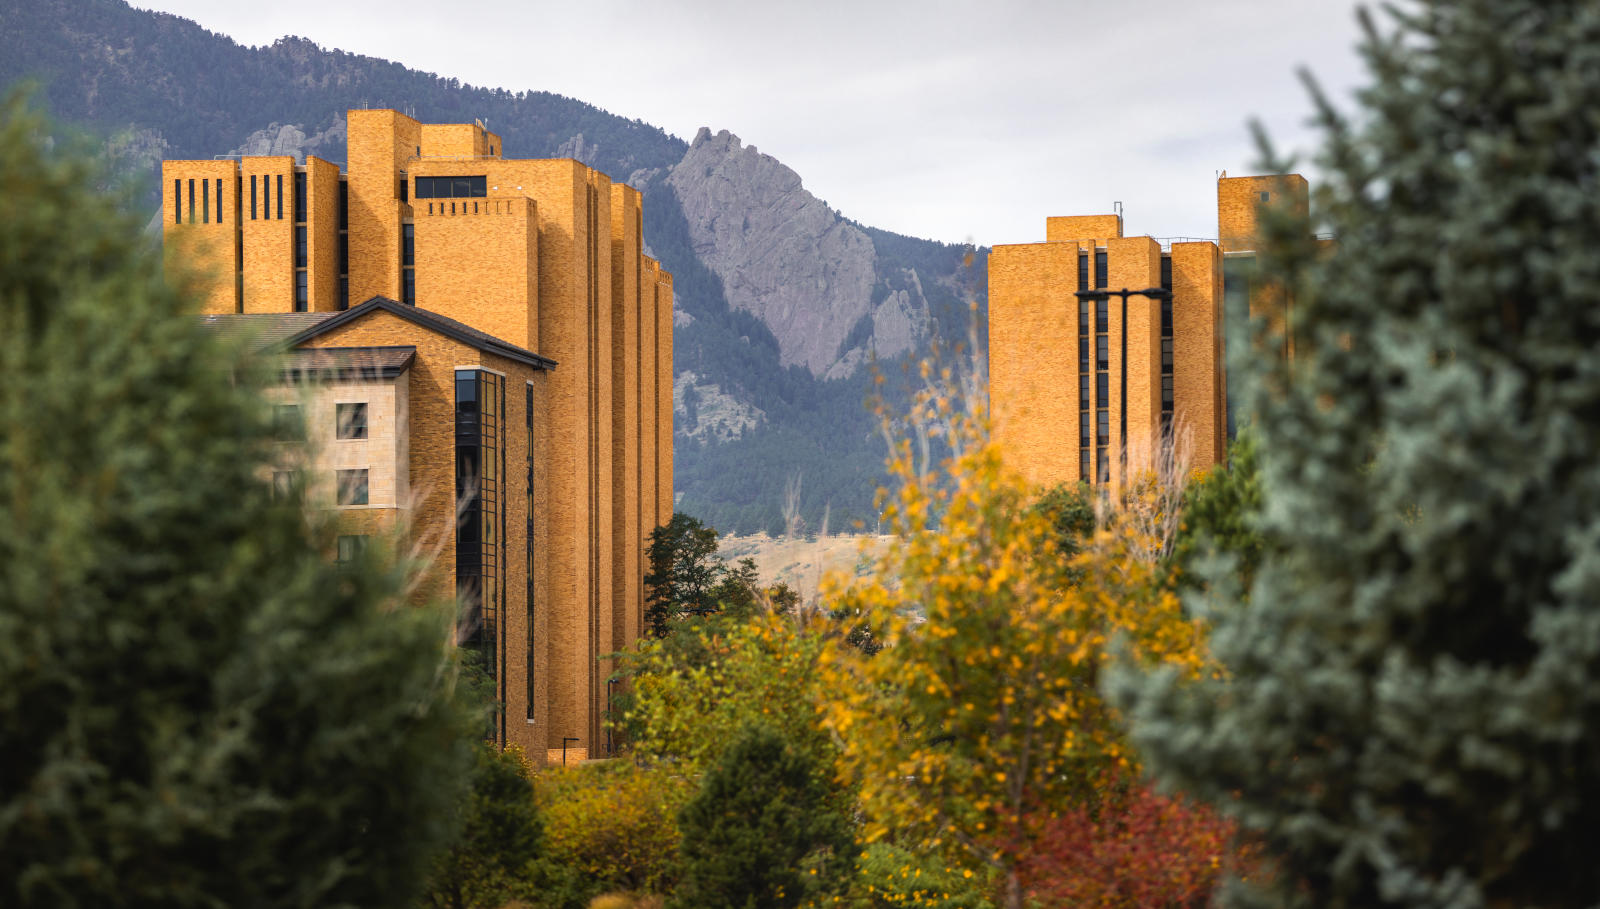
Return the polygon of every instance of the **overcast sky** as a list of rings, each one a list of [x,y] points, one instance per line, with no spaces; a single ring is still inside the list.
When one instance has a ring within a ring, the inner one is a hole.
[[[1042,241],[1046,215],[1102,213],[1123,202],[1128,234],[1215,237],[1215,173],[1250,174],[1255,156],[1246,123],[1259,117],[1282,148],[1307,149],[1316,136],[1305,126],[1311,107],[1294,70],[1307,66],[1343,105],[1365,76],[1356,51],[1355,0],[992,0],[986,3],[910,0],[683,0],[679,2],[500,0],[335,0],[310,6],[219,0],[133,0],[135,5],[176,13],[251,46],[290,34],[482,86],[556,91],[691,140],[700,126],[729,130],[798,171],[808,189],[847,216],[873,226],[949,242],[1004,243]]]

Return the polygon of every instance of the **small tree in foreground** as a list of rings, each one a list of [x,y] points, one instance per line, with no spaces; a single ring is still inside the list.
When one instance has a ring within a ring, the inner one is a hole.
[[[1600,5],[1590,0],[1425,0],[1402,6],[1395,35],[1379,35],[1369,22],[1365,53],[1374,74],[1355,127],[1324,105],[1326,185],[1316,201],[1339,239],[1329,260],[1318,263],[1308,224],[1269,220],[1263,274],[1294,298],[1295,360],[1259,381],[1251,404],[1262,450],[1263,528],[1272,542],[1246,603],[1217,609],[1213,649],[1227,676],[1191,686],[1160,673],[1127,679],[1120,690],[1145,759],[1161,776],[1220,806],[1261,841],[1276,870],[1270,892],[1237,894],[1270,906],[1591,907],[1600,896],[1594,832],[1600,828],[1600,307]]]
[[[166,287],[135,218],[86,189],[94,177],[78,157],[50,153],[42,122],[13,95],[0,118],[0,645],[0,903],[10,907],[118,906],[404,906],[413,901],[435,850],[445,844],[470,753],[470,718],[455,690],[448,609],[403,606],[406,571],[373,554],[348,567],[324,558],[327,534],[311,533],[299,496],[276,502],[269,481],[274,426],[257,389],[267,370],[205,332],[181,292]]]
[[[675,904],[686,909],[776,909],[806,905],[811,899],[840,890],[854,865],[852,829],[847,817],[834,803],[831,767],[787,742],[784,736],[764,725],[744,726],[718,762],[704,777],[699,793],[684,807],[679,819],[683,873]]]

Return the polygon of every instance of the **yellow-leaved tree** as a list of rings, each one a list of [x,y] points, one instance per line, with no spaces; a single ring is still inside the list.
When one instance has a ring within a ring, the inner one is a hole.
[[[1037,823],[1059,809],[1092,801],[1107,770],[1133,763],[1112,710],[1100,696],[1098,682],[1114,640],[1124,643],[1134,660],[1174,663],[1193,673],[1204,671],[1199,628],[1158,580],[1159,520],[1107,520],[1082,552],[1068,560],[1053,541],[1050,520],[1031,504],[1037,494],[1006,468],[990,433],[980,370],[963,378],[924,365],[925,390],[916,396],[903,438],[891,438],[890,473],[899,490],[887,498],[883,521],[895,534],[868,581],[845,588],[837,581],[824,589],[829,606],[861,617],[885,647],[874,656],[836,641],[823,654],[824,687],[833,695],[823,706],[823,722],[840,744],[844,774],[861,792],[868,842],[891,835],[912,848],[944,851],[973,872],[988,864],[1005,880],[1004,904],[1019,909],[1024,903],[1019,867]],[[1129,496],[1147,496],[1160,484],[1134,484]]]

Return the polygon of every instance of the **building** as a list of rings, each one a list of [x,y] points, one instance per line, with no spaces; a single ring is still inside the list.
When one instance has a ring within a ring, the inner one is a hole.
[[[220,327],[250,326],[287,347],[285,405],[306,408],[303,423],[316,442],[307,484],[337,515],[349,552],[367,535],[396,525],[435,559],[425,595],[461,594],[474,621],[462,636],[485,654],[504,708],[496,738],[540,754],[602,755],[609,748],[601,720],[609,699],[605,655],[629,647],[641,633],[645,537],[672,513],[672,278],[643,252],[641,194],[574,160],[508,160],[499,137],[479,124],[424,124],[392,110],[351,110],[346,168],[310,156],[164,162],[164,236],[173,266],[206,279],[203,311]]]
[[[1207,466],[1223,459],[1236,422],[1229,403],[1225,351],[1228,343],[1247,343],[1249,316],[1260,316],[1281,327],[1289,309],[1271,295],[1250,288],[1258,205],[1308,205],[1308,184],[1298,174],[1218,179],[1218,239],[1124,237],[1120,214],[1046,218],[1046,242],[995,246],[989,261],[989,381],[994,430],[1008,460],[1029,482],[1046,486],[1081,481],[1119,484],[1125,471],[1143,466],[1172,437],[1187,439],[1192,465]],[[1119,292],[1158,289],[1167,292],[1144,295]]]

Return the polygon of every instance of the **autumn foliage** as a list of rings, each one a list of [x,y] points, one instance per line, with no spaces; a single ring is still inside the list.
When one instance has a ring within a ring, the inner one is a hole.
[[[1232,843],[1236,825],[1206,806],[1156,792],[1148,783],[1110,778],[1103,789],[1111,795],[1096,808],[1080,803],[1040,823],[1031,849],[1022,862],[1021,875],[1026,896],[1044,906],[1086,906],[1137,909],[1144,907],[1206,907],[1223,874],[1242,870],[1242,863]]]
[[[897,440],[889,467],[899,490],[885,503],[884,520],[896,535],[869,582],[826,592],[845,613],[863,617],[885,648],[873,657],[843,645],[826,651],[823,722],[840,743],[844,775],[860,789],[868,843],[892,835],[904,846],[951,854],[972,867],[987,867],[1005,879],[1007,906],[1021,906],[1020,869],[1041,816],[1080,805],[1097,811],[1097,780],[1135,764],[1113,712],[1099,694],[1099,678],[1115,646],[1137,661],[1170,664],[1189,676],[1205,671],[1200,630],[1161,582],[1150,554],[1161,548],[1139,532],[1150,522],[1112,521],[1077,556],[1065,560],[1052,539],[1053,525],[1032,503],[1032,491],[1006,469],[989,433],[983,396],[971,393],[958,403],[956,379],[946,371],[918,398],[911,422],[925,434]],[[925,453],[940,447],[950,454],[935,465]]]

